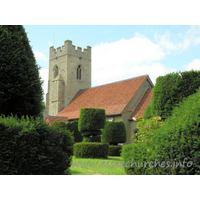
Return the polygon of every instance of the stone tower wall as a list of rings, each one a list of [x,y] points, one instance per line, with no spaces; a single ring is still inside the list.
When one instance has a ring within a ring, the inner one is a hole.
[[[76,48],[72,43],[72,41],[67,40],[62,47],[57,48],[57,51],[54,47],[50,47],[49,71],[49,77],[48,92],[46,96],[46,103],[49,105],[46,105],[47,110],[46,115],[56,116],[62,108],[67,106],[79,90],[83,89],[87,89],[91,87],[91,47],[87,46],[87,49],[83,49],[79,47]],[[81,80],[77,79],[77,69],[80,64],[81,68]],[[54,77],[54,70],[57,65],[58,69],[58,77]]]

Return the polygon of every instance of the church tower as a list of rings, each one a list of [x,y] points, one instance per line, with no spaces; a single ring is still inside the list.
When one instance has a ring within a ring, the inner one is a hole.
[[[74,45],[72,45],[72,41],[67,40],[62,47],[57,48],[57,51],[54,47],[50,47],[49,66],[48,90],[48,92],[46,95],[46,108],[45,115],[56,116],[60,110],[67,106],[79,90],[91,88],[91,47],[87,46],[87,49],[83,49],[79,47],[76,49]]]

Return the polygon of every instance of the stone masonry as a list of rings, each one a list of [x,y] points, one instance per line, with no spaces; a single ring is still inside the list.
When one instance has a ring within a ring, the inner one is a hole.
[[[72,45],[72,41],[67,40],[62,47],[57,48],[57,51],[54,47],[50,47],[49,68],[48,88],[48,92],[46,95],[46,108],[45,115],[56,116],[60,110],[67,106],[79,90],[91,88],[91,47],[87,46],[87,49],[83,49],[79,47],[76,49],[74,45]],[[81,76],[77,75],[77,73],[81,73]]]

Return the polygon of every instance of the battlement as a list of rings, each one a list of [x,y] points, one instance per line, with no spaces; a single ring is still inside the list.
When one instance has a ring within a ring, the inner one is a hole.
[[[77,47],[77,49],[73,44],[72,46],[72,41],[68,40],[67,39],[62,47],[63,48],[59,47],[58,46],[57,50],[53,47],[54,46],[50,47],[50,60],[54,59],[61,56],[68,55],[72,55],[74,56],[83,58],[91,60],[91,47],[89,46],[87,46],[87,49],[82,49],[81,47]]]

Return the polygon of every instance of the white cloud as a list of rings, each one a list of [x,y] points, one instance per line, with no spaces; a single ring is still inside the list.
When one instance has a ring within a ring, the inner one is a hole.
[[[136,36],[128,40],[122,39],[118,41],[111,43],[102,43],[99,45],[92,48],[92,81],[96,84],[92,86],[94,86],[121,80],[147,74],[149,74],[151,79],[155,84],[155,79],[159,76],[177,70],[173,69],[169,69],[163,65],[158,62],[165,58],[165,54],[162,48],[158,44],[154,43],[147,38],[141,35],[137,34]]]
[[[46,95],[48,88],[48,76],[49,70],[47,69],[41,69],[40,71],[39,69],[40,76],[43,81],[43,85],[42,86],[44,93],[44,99],[46,103]]]
[[[196,26],[191,26],[191,27],[187,32],[187,34],[192,35],[200,34],[200,25],[194,25]]]
[[[34,53],[36,60],[41,60],[48,61],[48,58],[42,53],[38,51],[34,51]]]
[[[156,34],[155,33],[155,38],[161,48],[165,51],[166,51],[167,54],[170,54],[175,51],[186,51],[189,47],[191,43],[191,40],[188,38],[184,38],[182,42],[172,42],[171,39],[172,38],[170,34],[168,33],[165,34],[161,36],[160,36]]]
[[[192,62],[186,65],[184,65],[184,69],[187,71],[194,70],[200,70],[200,59],[194,59]]]
[[[196,45],[200,44],[200,25],[194,25],[196,26],[191,26],[191,27],[187,32],[185,37],[189,38],[190,39],[192,44]]]
[[[196,45],[200,44],[200,37],[196,37],[195,39],[194,37],[194,45]]]

